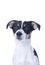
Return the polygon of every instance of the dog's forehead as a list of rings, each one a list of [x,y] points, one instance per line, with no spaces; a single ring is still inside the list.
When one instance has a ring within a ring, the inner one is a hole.
[[[14,24],[15,25],[20,24],[21,25],[25,25],[23,24],[27,25],[25,24],[29,25],[29,22],[31,26],[31,22],[29,21],[18,21],[16,20]]]
[[[30,22],[31,25],[31,22],[29,21],[22,21],[22,24],[27,24],[27,26]]]

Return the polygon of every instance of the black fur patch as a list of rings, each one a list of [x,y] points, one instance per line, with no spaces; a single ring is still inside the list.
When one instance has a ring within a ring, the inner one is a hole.
[[[35,56],[39,57],[38,56],[36,50],[34,48],[34,52],[33,50]]]
[[[19,29],[21,28],[21,21],[17,21],[13,24],[12,29],[14,33]]]
[[[24,21],[23,26],[23,28],[24,32],[28,34],[34,30],[34,28],[32,26],[30,21],[26,22],[28,21]]]

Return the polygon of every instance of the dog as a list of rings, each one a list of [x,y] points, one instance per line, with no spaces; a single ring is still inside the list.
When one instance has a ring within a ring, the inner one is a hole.
[[[15,42],[16,46],[13,58],[13,65],[40,65],[38,55],[35,49],[33,47],[32,49],[31,42],[31,35],[32,31],[38,28],[39,31],[40,29],[40,25],[37,23],[33,21],[24,21],[24,22],[16,20],[11,20],[6,26],[7,30],[9,26],[13,31],[13,35],[14,33],[16,44]]]

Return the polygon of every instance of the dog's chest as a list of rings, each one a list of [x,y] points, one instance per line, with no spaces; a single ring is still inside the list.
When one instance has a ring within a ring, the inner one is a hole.
[[[17,47],[16,46],[15,53],[13,59],[13,64],[16,65],[31,65],[35,64],[35,60],[33,55],[32,48],[31,48],[27,46],[28,47],[23,46],[19,47],[21,46]]]

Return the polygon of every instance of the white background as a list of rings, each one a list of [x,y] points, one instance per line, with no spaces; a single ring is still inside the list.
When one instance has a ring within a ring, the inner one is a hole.
[[[9,21],[14,19],[15,20],[33,20],[40,24],[41,26],[41,27],[40,31],[36,30],[32,33],[32,38],[31,42],[32,40],[32,45],[36,50],[38,54],[40,62],[40,65],[45,65],[45,0],[0,0],[0,65],[14,65],[12,63],[12,59],[14,51],[15,43],[14,44],[14,39],[13,35],[12,30],[8,29],[7,31],[6,26],[6,25]]]

